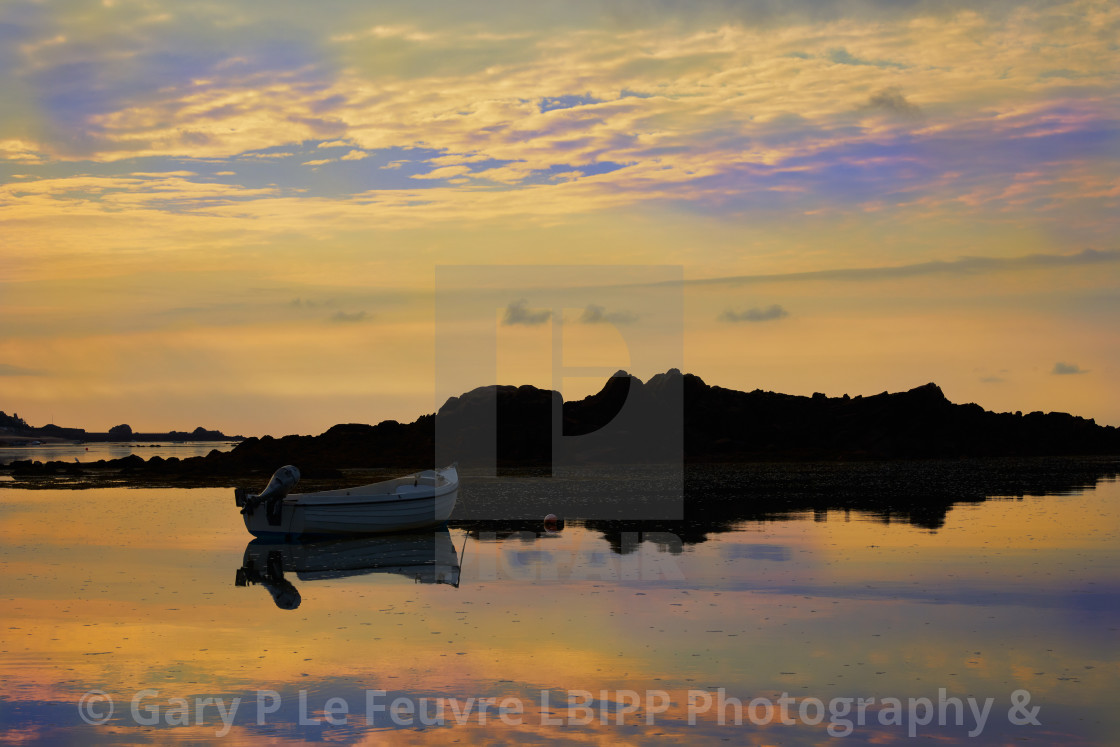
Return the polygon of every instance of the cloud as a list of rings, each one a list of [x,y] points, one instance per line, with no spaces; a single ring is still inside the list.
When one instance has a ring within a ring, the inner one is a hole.
[[[746,275],[686,280],[685,285],[700,285],[723,284],[734,285],[788,281],[819,280],[849,280],[853,281],[882,280],[933,275],[967,275],[991,272],[1082,266],[1120,262],[1120,250],[1102,250],[1086,249],[1078,253],[1065,255],[1037,254],[1003,258],[991,257],[964,257],[954,260],[941,260],[897,266],[854,268],[775,274]]]
[[[922,113],[920,107],[909,102],[898,87],[887,87],[879,90],[872,94],[863,108],[867,110],[876,110],[900,117],[913,118],[920,118]]]
[[[361,160],[366,158],[370,155],[364,151],[354,149],[356,150],[350,150],[347,154],[342,156],[340,160],[347,161]]]
[[[10,139],[6,140],[0,140],[0,159],[13,162],[33,165],[43,163],[43,160],[40,154],[36,152],[34,144],[24,141],[16,139]]]
[[[827,57],[830,61],[839,64],[858,66],[891,67],[898,68],[905,68],[909,66],[896,62],[884,60],[871,60],[859,58],[853,55],[843,48],[835,48],[828,51]]]
[[[247,183],[282,184],[298,197],[371,202],[361,191],[374,188],[419,223],[438,211],[480,218],[481,189],[509,192],[490,202],[486,214],[538,217],[649,203],[735,215],[790,208],[802,215],[862,207],[869,212],[894,208],[962,215],[988,207],[1021,210],[1053,224],[1071,203],[1086,213],[1115,209],[1114,107],[1107,41],[1060,24],[1053,8],[1020,8],[1010,34],[991,10],[942,15],[910,1],[873,23],[854,22],[850,3],[837,1],[790,35],[739,22],[726,1],[708,4],[724,21],[690,27],[660,22],[668,8],[639,14],[626,34],[579,13],[562,27],[452,28],[446,18],[407,17],[371,27],[362,13],[292,26],[294,44],[268,44],[268,30],[253,43],[238,43],[228,30],[210,45],[198,45],[183,16],[155,25],[129,25],[125,54],[77,16],[66,26],[29,36],[44,41],[63,34],[68,42],[35,51],[15,74],[38,99],[51,100],[50,126],[31,137],[0,128],[0,150],[12,158],[90,158],[101,163],[158,157],[188,164],[300,159],[307,168],[284,163],[241,173]],[[324,150],[306,154],[312,148],[369,154],[369,169],[346,169],[345,178],[323,179]],[[929,124],[918,132],[890,120],[917,116],[918,109],[897,87],[900,65],[907,67],[906,88],[930,98]],[[401,154],[420,147],[432,155],[430,174],[401,171]],[[97,73],[78,107],[68,77],[88,64]],[[292,214],[289,203],[230,212],[230,219],[263,211]],[[1080,76],[1077,89],[1044,73],[1066,69]],[[363,43],[325,45],[343,60],[323,59],[321,51],[330,36]],[[410,175],[408,187],[444,190],[418,199],[399,190]],[[468,153],[479,170],[441,161]],[[1092,22],[1103,29],[1120,14],[1112,8]],[[56,165],[84,174],[89,164]],[[168,40],[185,55],[165,54]],[[865,0],[883,11],[892,3]]]
[[[542,324],[550,320],[552,315],[552,310],[528,310],[526,299],[520,299],[509,304],[506,309],[501,323],[506,326],[517,325],[533,326]]]
[[[553,110],[579,107],[603,102],[600,100],[588,95],[563,95],[552,97],[543,97],[539,103],[539,111],[542,113]]]
[[[293,157],[295,154],[292,152],[248,152],[244,153],[238,154],[237,158],[240,159],[252,158],[259,159],[284,159]]]
[[[364,311],[350,312],[338,311],[329,318],[330,322],[343,323],[353,323],[365,321],[371,317]]]
[[[410,177],[419,180],[430,180],[446,179],[471,173],[471,167],[464,165],[452,165],[435,169],[425,174],[415,174]]]
[[[985,383],[1005,383],[1006,379],[1002,377],[996,376],[985,376],[980,378],[980,382]]]
[[[1053,375],[1071,375],[1084,374],[1089,372],[1088,370],[1080,368],[1080,365],[1061,362],[1056,362],[1051,372]]]
[[[777,320],[789,316],[789,312],[785,310],[782,306],[775,304],[764,309],[758,308],[753,308],[739,312],[728,310],[722,313],[719,317],[720,321],[735,322],[761,322]]]
[[[40,370],[30,369],[10,364],[0,363],[0,376],[41,376],[46,373]]]
[[[631,323],[637,320],[637,315],[626,311],[618,311],[608,312],[604,307],[594,304],[590,304],[586,306],[579,319],[579,323],[591,324],[600,323],[623,324]]]

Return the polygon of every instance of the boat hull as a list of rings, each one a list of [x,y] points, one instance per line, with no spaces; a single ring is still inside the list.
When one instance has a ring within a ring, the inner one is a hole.
[[[450,470],[438,470],[445,483],[428,489],[407,490],[400,493],[363,493],[364,488],[287,496],[281,501],[279,515],[260,506],[255,511],[242,513],[247,531],[258,537],[304,538],[311,537],[332,537],[412,531],[441,525],[450,518],[458,498],[458,475]]]

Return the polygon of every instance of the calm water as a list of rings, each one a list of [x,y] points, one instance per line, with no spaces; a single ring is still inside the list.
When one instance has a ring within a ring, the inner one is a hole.
[[[1076,494],[956,505],[937,530],[841,511],[799,512],[780,520],[740,521],[700,541],[671,532],[601,531],[574,521],[552,535],[535,526],[475,524],[417,536],[297,547],[250,543],[228,489],[0,490],[0,596],[5,610],[0,643],[0,741],[144,743],[189,742],[587,743],[672,743],[821,744],[847,732],[851,744],[909,742],[908,732],[948,743],[1114,744],[1120,725],[1115,702],[1120,671],[1120,484],[1110,480]],[[961,700],[944,706],[945,726],[938,726],[939,698]],[[1009,717],[1013,697],[1030,699]],[[734,698],[744,706],[738,726]]]
[[[117,443],[101,442],[74,444],[58,444],[0,448],[0,465],[5,465],[15,460],[56,461],[72,462],[76,459],[83,463],[122,458],[135,454],[147,459],[153,456],[186,458],[205,455],[216,449],[220,451],[231,451],[238,442],[222,442],[204,441],[200,442],[121,442]]]

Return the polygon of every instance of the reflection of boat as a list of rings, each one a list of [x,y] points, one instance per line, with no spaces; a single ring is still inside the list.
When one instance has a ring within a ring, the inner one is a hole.
[[[241,506],[246,528],[255,536],[282,535],[293,537],[303,535],[348,535],[405,531],[442,524],[450,517],[458,496],[459,479],[456,464],[445,468],[419,472],[395,479],[355,487],[302,494],[288,494],[299,480],[299,470],[291,466],[282,467],[275,473],[261,494],[248,494],[241,488],[235,492],[237,505]]]
[[[446,584],[458,587],[460,578],[460,562],[446,527],[430,532],[406,533],[308,543],[285,543],[256,538],[246,546],[242,567],[237,570],[236,586],[261,584],[270,591],[278,607],[295,610],[300,604],[301,595],[284,573],[294,573],[299,580],[312,581],[345,578],[376,573],[398,574],[419,583]]]

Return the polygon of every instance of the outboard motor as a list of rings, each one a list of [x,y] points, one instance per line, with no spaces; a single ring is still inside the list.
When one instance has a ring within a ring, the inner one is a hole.
[[[287,465],[277,470],[271,478],[265,489],[258,497],[263,501],[282,500],[298,482],[300,478],[300,472],[295,466]]]
[[[262,503],[266,503],[267,507],[271,514],[289,492],[298,482],[300,478],[300,472],[295,466],[287,465],[277,470],[271,478],[264,491],[257,495],[249,495],[244,497],[243,513],[251,515],[256,507]]]

